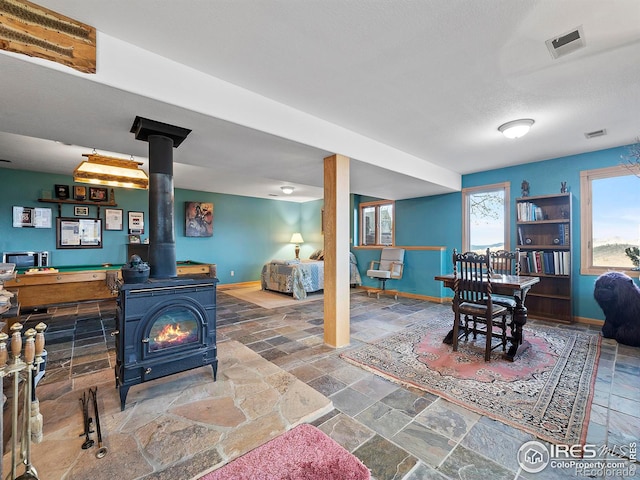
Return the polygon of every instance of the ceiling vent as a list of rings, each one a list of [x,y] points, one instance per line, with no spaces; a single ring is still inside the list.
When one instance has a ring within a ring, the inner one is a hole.
[[[593,132],[588,132],[584,134],[587,139],[589,139],[606,135],[606,129],[599,129],[601,130],[591,131]]]
[[[582,25],[573,30],[556,37],[549,39],[545,43],[553,58],[557,59],[584,47],[585,45],[584,35]]]

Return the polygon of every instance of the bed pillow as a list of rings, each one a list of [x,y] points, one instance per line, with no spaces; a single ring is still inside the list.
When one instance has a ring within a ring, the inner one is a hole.
[[[310,261],[311,260],[318,260],[318,256],[324,252],[320,249],[316,250],[309,256]]]
[[[320,250],[320,252],[317,258],[315,259],[319,261],[323,261],[324,259],[324,250]]]

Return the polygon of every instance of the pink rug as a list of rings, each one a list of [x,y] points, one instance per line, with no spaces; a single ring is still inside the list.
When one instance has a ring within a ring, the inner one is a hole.
[[[308,424],[303,424],[296,427],[216,470],[204,476],[199,480],[292,480],[296,479],[313,480],[370,480],[370,472],[361,461],[320,430]]]

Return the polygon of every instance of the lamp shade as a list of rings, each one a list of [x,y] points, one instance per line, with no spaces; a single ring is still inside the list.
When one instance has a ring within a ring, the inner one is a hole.
[[[519,138],[525,135],[530,130],[531,126],[535,123],[533,119],[518,119],[501,125],[498,129],[505,137],[512,139]]]
[[[148,177],[146,173],[138,167],[143,164],[136,161],[104,156],[93,153],[91,154],[83,154],[87,159],[79,164],[73,172],[75,182],[103,185],[126,188],[148,189]]]
[[[291,238],[290,243],[299,244],[304,243],[304,241],[300,233],[294,233]]]

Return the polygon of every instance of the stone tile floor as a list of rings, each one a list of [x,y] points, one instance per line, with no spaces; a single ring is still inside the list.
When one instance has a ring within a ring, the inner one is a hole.
[[[218,343],[235,339],[331,399],[335,408],[331,412],[312,422],[361,459],[371,469],[373,479],[530,479],[576,478],[575,469],[546,469],[538,474],[525,473],[517,464],[516,452],[523,443],[532,439],[531,435],[453,404],[431,394],[390,382],[343,361],[339,356],[345,349],[332,349],[323,344],[323,303],[319,301],[268,310],[218,291]],[[89,373],[111,368],[114,362],[114,345],[109,333],[114,327],[114,306],[107,302],[58,308],[25,320],[32,322],[43,320],[50,325],[47,335],[48,368],[41,385],[70,381],[81,382]],[[640,433],[640,349],[619,345],[614,341],[603,339],[587,439],[587,443],[612,447],[638,442]],[[428,322],[429,318],[451,307],[414,299],[370,298],[361,291],[354,291],[351,299],[351,347],[380,338],[416,322]],[[559,325],[558,328],[597,329],[594,325]],[[606,472],[589,478],[622,478],[615,472]],[[97,308],[101,314],[101,320],[95,320]],[[640,478],[638,472],[625,478]],[[530,327],[539,322],[530,319]]]

